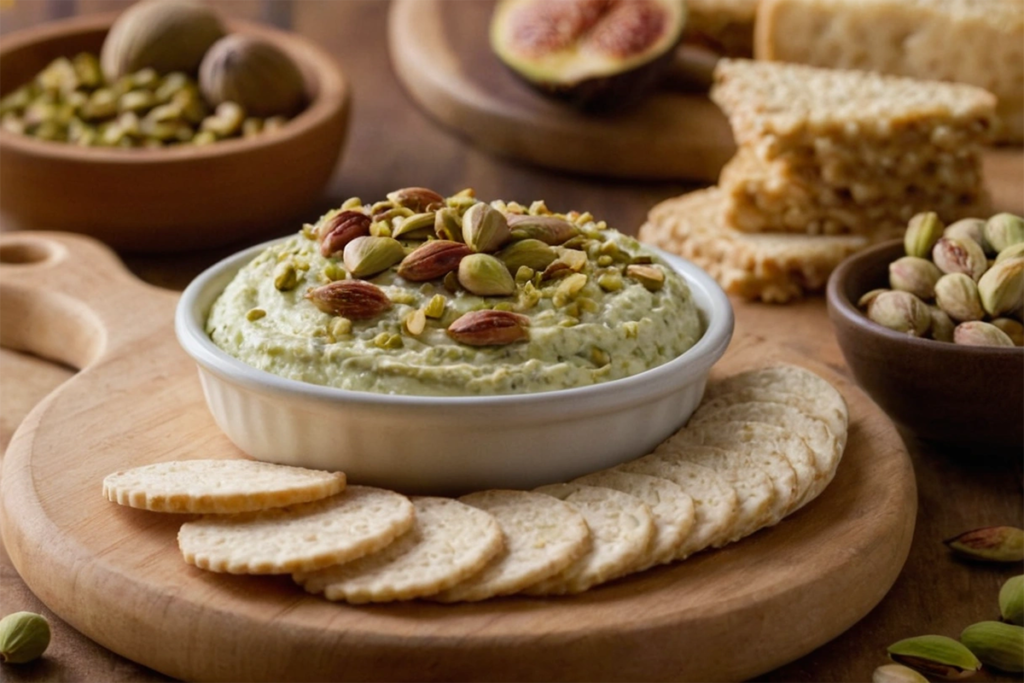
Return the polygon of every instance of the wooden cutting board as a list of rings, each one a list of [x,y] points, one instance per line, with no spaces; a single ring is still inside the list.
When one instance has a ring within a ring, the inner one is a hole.
[[[686,91],[679,81],[691,73],[697,82],[712,68],[705,55],[687,48],[680,51],[668,84],[634,109],[611,116],[584,115],[535,92],[499,61],[488,44],[488,28],[494,4],[493,0],[393,0],[389,13],[388,46],[394,71],[410,96],[438,122],[489,152],[543,167],[594,176],[626,179],[716,181],[722,167],[736,151],[728,119],[704,92]],[[1021,211],[1021,149],[1019,145],[1002,147],[986,152],[986,174],[997,209]]]
[[[34,409],[18,430],[3,461],[1,533],[13,562],[29,587],[58,615],[103,646],[164,673],[188,680],[740,680],[765,672],[805,654],[846,630],[881,600],[897,577],[909,551],[916,510],[915,479],[904,447],[891,423],[862,393],[829,367],[772,340],[772,330],[795,325],[779,308],[751,307],[738,311],[741,331],[713,374],[719,376],[778,360],[798,362],[828,377],[848,399],[851,417],[848,448],[835,480],[820,498],[780,524],[728,547],[634,576],[569,599],[508,598],[471,605],[416,603],[358,607],[334,604],[306,594],[285,577],[246,577],[211,574],[184,564],[174,541],[182,518],[117,507],[101,497],[101,478],[116,469],[165,460],[242,455],[217,428],[205,406],[195,368],[173,338],[172,321],[177,294],[137,282],[107,249],[85,237],[58,233],[16,233],[0,237],[0,344],[84,368]],[[809,335],[831,334],[820,326]]]

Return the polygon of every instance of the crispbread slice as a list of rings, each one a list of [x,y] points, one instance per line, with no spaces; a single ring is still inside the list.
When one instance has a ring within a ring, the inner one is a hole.
[[[707,385],[705,398],[713,400],[729,394],[730,398],[725,400],[731,403],[742,402],[743,391],[766,390],[798,394],[804,398],[798,403],[790,403],[791,398],[779,402],[789,403],[795,407],[813,416],[826,421],[837,437],[841,431],[845,436],[849,421],[848,407],[841,393],[829,382],[812,371],[794,365],[785,364],[746,371]],[[752,400],[770,400],[763,397]]]
[[[808,495],[816,486],[821,477],[817,469],[817,462],[813,452],[803,439],[778,426],[764,423],[735,421],[722,423],[712,422],[689,426],[675,434],[669,441],[673,443],[688,443],[714,446],[727,450],[735,450],[749,455],[767,466],[770,461],[780,457],[786,459],[793,469],[796,481],[795,501],[788,512],[792,512],[805,502]]]
[[[753,401],[726,406],[713,412],[707,412],[697,424],[743,421],[761,422],[781,427],[803,438],[814,455],[818,477],[808,495],[812,498],[816,497],[832,479],[843,451],[843,444],[830,430],[825,422],[786,404]]]
[[[228,516],[210,516],[182,525],[178,535],[178,543],[186,562],[210,571],[237,574],[281,574],[308,571],[353,560],[381,549],[410,529],[414,520],[414,507],[406,497],[387,490],[362,486],[350,486],[342,493],[329,498],[294,506]]]
[[[738,498],[738,510],[731,529],[723,539],[713,543],[714,548],[736,540],[751,533],[767,523],[775,503],[776,495],[773,482],[765,472],[748,461],[733,457],[726,451],[719,451],[720,459],[694,463],[712,469],[729,485],[735,490]],[[681,457],[679,452],[661,451],[644,457],[654,461],[663,461],[669,464],[676,464],[684,462],[694,462]],[[691,446],[692,449],[713,448],[700,446]]]
[[[414,497],[415,521],[410,531],[379,551],[346,563],[327,567],[310,573],[298,573],[292,577],[310,593],[323,593],[327,599],[355,604],[407,600],[432,595],[452,586],[481,570],[503,547],[502,533],[496,520],[487,512],[452,499],[432,497]]]
[[[797,393],[757,388],[747,388],[723,394],[703,402],[691,418],[692,423],[697,424],[704,421],[706,415],[736,404],[754,402],[778,403],[788,405],[826,423],[830,430],[843,446],[846,442],[848,418],[844,410],[841,414],[838,410],[830,409],[828,402],[819,401],[818,398]]]
[[[657,564],[664,564],[674,560],[677,551],[689,534],[694,524],[694,506],[692,498],[676,484],[666,479],[637,473],[614,470],[603,470],[574,480],[575,483],[614,489],[637,497],[647,505],[653,516],[656,529],[655,536],[647,551],[630,571],[641,571]]]
[[[673,461],[648,455],[634,461],[617,466],[618,470],[662,477],[676,484],[693,499],[695,514],[694,525],[689,536],[677,550],[676,559],[682,559],[708,547],[716,547],[724,543],[731,535],[739,509],[739,498],[736,490],[712,469],[691,463]]]
[[[747,501],[741,501],[741,510],[746,506],[750,513],[737,519],[732,536],[734,540],[744,537],[762,528],[776,524],[784,517],[796,502],[797,491],[795,473],[789,462],[779,455],[757,457],[742,449],[724,449],[717,447],[699,445],[682,441],[677,441],[663,449],[659,448],[655,453],[659,457],[671,460],[681,460],[712,468],[736,488],[738,495],[748,497]],[[771,491],[768,504],[759,506],[751,503],[764,496],[760,488],[765,479]]]
[[[590,548],[590,531],[582,514],[571,505],[545,494],[526,491],[504,490],[489,490],[469,494],[459,499],[463,502],[492,514],[504,533],[505,547],[479,572],[431,598],[443,602],[475,601],[516,593],[527,587],[557,574],[583,556]]]
[[[564,483],[539,487],[536,491],[563,500],[577,508],[584,517],[590,530],[592,543],[590,550],[560,573],[524,589],[523,593],[536,596],[574,594],[619,577],[626,573],[646,551],[655,534],[655,525],[649,508],[638,498],[616,490],[573,483]]]
[[[157,463],[112,473],[103,479],[103,494],[108,500],[126,506],[160,512],[183,513],[239,513],[297,504],[316,500],[337,494],[345,488],[346,478],[344,473],[313,470],[242,459],[203,459]]]

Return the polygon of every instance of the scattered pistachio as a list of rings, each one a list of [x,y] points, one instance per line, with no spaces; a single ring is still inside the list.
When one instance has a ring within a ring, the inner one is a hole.
[[[1024,561],[1024,530],[1014,527],[1004,526],[986,527],[968,531],[943,541],[954,553],[968,559],[998,562],[1019,562]]]
[[[994,621],[986,621],[971,625],[964,629],[960,636],[960,640],[983,664],[1005,672],[1024,672],[1024,627],[1017,625]]]
[[[888,664],[876,668],[872,675],[872,683],[928,683],[928,679],[917,671],[901,664]]]
[[[443,295],[437,294],[432,297],[423,310],[426,317],[433,319],[440,319],[444,314],[446,303],[446,299]]]
[[[360,236],[354,238],[345,245],[343,252],[343,260],[345,267],[354,278],[365,278],[381,273],[402,260],[405,256],[405,251],[401,243],[390,237]]]
[[[494,252],[501,248],[512,237],[507,220],[503,214],[486,203],[479,202],[468,208],[462,218],[462,233],[465,241],[475,252]]]
[[[888,647],[889,657],[895,662],[915,669],[925,674],[948,678],[962,678],[970,676],[981,668],[981,662],[966,646],[954,639],[938,635],[924,635],[899,641]]]
[[[462,258],[458,266],[458,280],[461,286],[471,293],[481,296],[508,296],[514,294],[516,290],[516,284],[508,269],[503,262],[491,255],[480,253],[475,253]]]
[[[1001,618],[1006,622],[1020,626],[1024,625],[1024,575],[1018,575],[1007,580],[1001,588],[998,598]]]
[[[275,266],[273,273],[273,282],[276,289],[280,291],[288,291],[293,289],[298,286],[301,276],[293,261],[282,261]]]
[[[407,332],[413,336],[418,336],[423,333],[426,326],[426,315],[423,309],[416,309],[409,313],[404,320],[404,325]]]
[[[549,265],[558,258],[557,252],[550,246],[542,240],[531,238],[524,238],[516,241],[507,246],[494,255],[503,262],[511,273],[517,273],[520,267],[527,267],[535,271],[542,271]]]
[[[246,312],[246,319],[251,322],[254,322],[266,316],[266,310],[259,308],[253,308]]]
[[[33,613],[23,611],[10,614],[0,620],[0,662],[15,664],[28,663],[40,657],[46,650],[50,642],[51,636],[49,624],[43,616]]]

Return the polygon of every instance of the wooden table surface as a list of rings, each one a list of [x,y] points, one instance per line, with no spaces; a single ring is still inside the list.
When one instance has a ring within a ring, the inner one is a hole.
[[[322,208],[335,206],[348,196],[379,197],[397,186],[426,185],[446,194],[471,185],[485,198],[543,199],[556,209],[584,208],[626,232],[635,233],[649,208],[658,201],[695,188],[682,183],[648,183],[596,180],[528,167],[485,155],[442,129],[414,107],[398,85],[388,62],[385,38],[387,3],[377,0],[220,0],[211,3],[229,15],[271,22],[304,34],[337,57],[354,85],[354,109],[349,141]],[[874,668],[885,662],[885,646],[901,638],[928,633],[956,636],[965,625],[997,616],[996,595],[1003,580],[1022,571],[1021,565],[1000,566],[972,564],[952,559],[941,540],[975,527],[1006,524],[1024,527],[1021,453],[994,454],[982,449],[954,452],[904,436],[919,480],[919,510],[913,547],[903,573],[885,600],[854,628],[809,655],[760,678],[767,681],[868,681]],[[151,681],[168,679],[101,648],[62,622],[27,590],[4,553],[0,555],[0,614],[21,610],[41,612],[50,619],[54,637],[46,656],[32,665],[4,666],[0,678],[11,681]],[[0,348],[0,449],[5,448],[20,421],[38,401],[72,374],[75,370]],[[120,9],[130,3],[120,0],[4,0],[0,2],[0,33],[65,16]],[[166,257],[122,255],[132,271],[147,282],[178,290],[207,265],[237,249],[231,249]],[[806,330],[829,326],[823,300],[819,297],[777,311],[791,318],[787,342],[848,375],[839,350],[828,335],[822,344],[806,344]],[[1024,213],[1024,155],[1018,147],[992,153],[987,169],[998,209]],[[744,327],[744,311],[756,305],[735,301],[738,328]],[[1020,680],[985,672],[971,680]],[[282,235],[295,227],[282,226]],[[767,627],[785,629],[786,623]]]

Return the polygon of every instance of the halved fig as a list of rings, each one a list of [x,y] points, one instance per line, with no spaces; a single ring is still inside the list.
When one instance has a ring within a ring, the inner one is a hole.
[[[557,97],[586,110],[605,111],[623,108],[637,101],[658,83],[671,63],[674,50],[680,41],[686,18],[686,0],[500,0],[493,15],[490,34],[491,45],[499,58],[516,73],[543,93]]]

